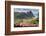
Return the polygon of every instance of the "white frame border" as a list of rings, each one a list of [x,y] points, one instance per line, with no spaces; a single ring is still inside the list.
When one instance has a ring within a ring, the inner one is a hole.
[[[16,5],[11,5],[11,32],[14,31],[22,31],[33,30],[42,30],[42,7],[40,6],[28,6]],[[39,16],[40,14],[39,19],[39,27],[21,27],[17,28],[19,27],[14,28],[14,10],[13,9],[16,8],[28,8],[39,9]],[[28,28],[28,29],[27,30],[27,28]]]

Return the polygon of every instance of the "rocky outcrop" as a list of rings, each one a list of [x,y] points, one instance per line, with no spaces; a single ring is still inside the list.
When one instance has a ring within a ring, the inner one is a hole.
[[[25,23],[21,23],[19,24],[14,24],[14,27],[36,27],[40,24],[33,24]]]

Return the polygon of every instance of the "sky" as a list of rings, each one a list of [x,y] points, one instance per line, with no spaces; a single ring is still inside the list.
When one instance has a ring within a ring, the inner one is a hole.
[[[36,18],[38,13],[39,13],[39,9],[35,9],[23,8],[14,8],[14,12],[23,12],[28,13],[26,12],[32,11],[32,12]]]

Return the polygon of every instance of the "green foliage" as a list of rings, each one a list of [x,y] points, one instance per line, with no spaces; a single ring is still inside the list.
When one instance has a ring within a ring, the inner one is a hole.
[[[31,23],[34,24],[38,24],[40,22],[36,20],[32,20]]]

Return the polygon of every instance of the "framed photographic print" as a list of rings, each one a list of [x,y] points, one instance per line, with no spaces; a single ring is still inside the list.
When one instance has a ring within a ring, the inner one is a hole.
[[[44,33],[45,32],[44,28],[45,30],[45,8],[44,3],[40,3],[32,2],[24,2],[12,1],[5,1],[5,34],[8,35],[14,35],[23,34],[27,34],[40,33]]]

